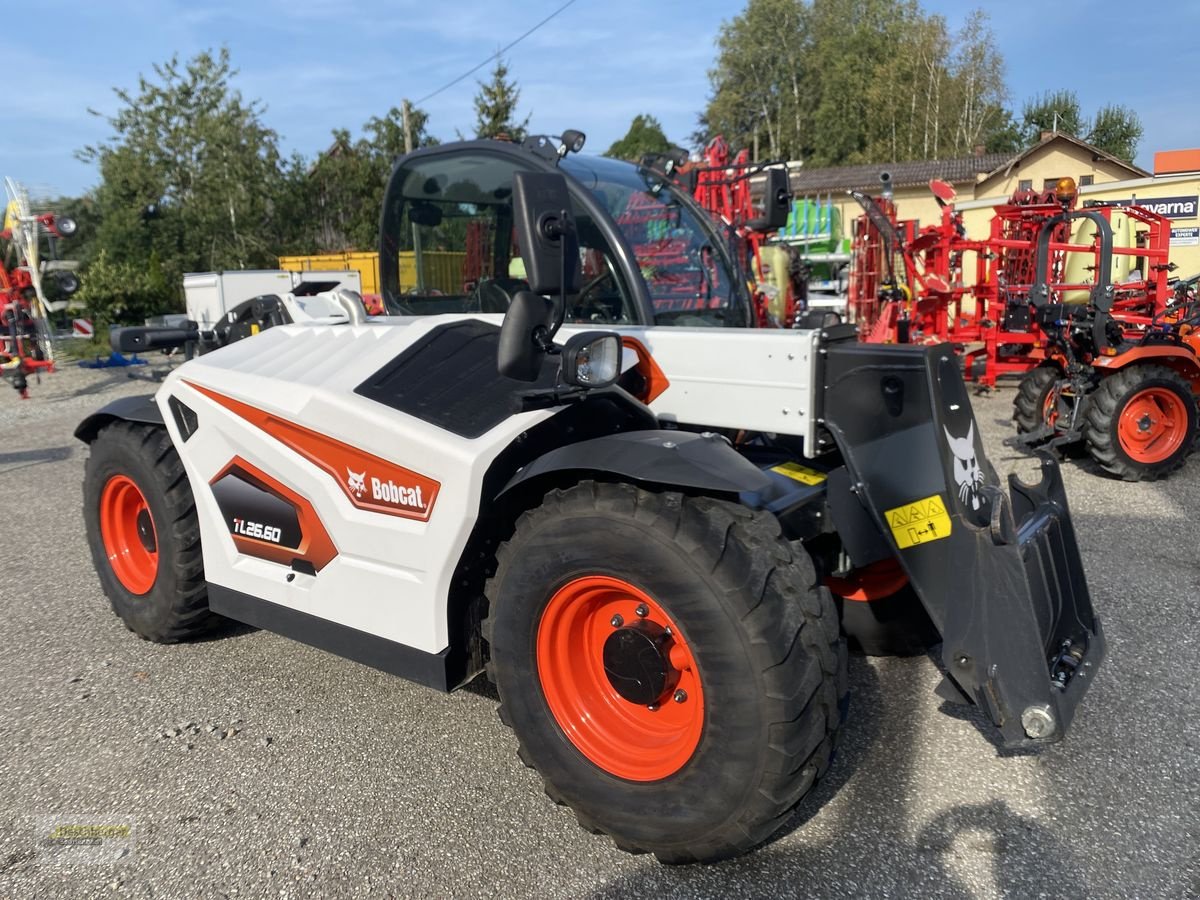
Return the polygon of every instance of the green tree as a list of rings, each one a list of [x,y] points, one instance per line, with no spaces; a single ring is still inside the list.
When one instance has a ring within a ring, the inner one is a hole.
[[[1009,110],[1005,108],[999,108],[983,143],[986,153],[1008,153],[1015,154],[1023,149],[1020,126]]]
[[[296,252],[321,252],[371,249],[377,246],[379,214],[387,181],[396,159],[403,154],[405,148],[403,114],[399,108],[393,106],[383,117],[371,117],[362,127],[363,136],[355,142],[347,129],[334,130],[332,145],[310,165],[292,170],[290,190],[297,199],[300,218],[310,225],[295,248]],[[409,116],[415,147],[431,146],[438,142],[428,131],[428,114],[423,110],[411,107]]]
[[[79,151],[80,159],[98,164],[101,181],[94,195],[99,217],[94,242],[97,276],[84,272],[95,283],[87,298],[95,312],[104,304],[99,289],[129,275],[134,281],[124,293],[110,287],[110,303],[129,314],[159,311],[179,302],[183,272],[269,266],[292,225],[277,216],[282,192],[287,188],[286,167],[279,155],[277,135],[262,122],[262,106],[256,101],[246,101],[232,85],[236,72],[225,49],[218,53],[204,52],[184,64],[176,57],[154,68],[154,78],[140,77],[136,90],[114,89],[121,106],[108,122],[114,133],[109,140]],[[161,275],[148,280],[133,276],[152,259]]]
[[[646,114],[639,114],[634,117],[628,130],[624,136],[610,146],[604,155],[609,157],[637,162],[646,154],[663,153],[670,149],[672,145],[663,131],[660,122],[653,116]]]
[[[473,100],[477,118],[475,129],[477,138],[494,138],[504,135],[515,141],[524,140],[530,117],[517,122],[516,111],[520,93],[515,81],[509,79],[507,65],[503,59],[497,58],[489,83],[478,82],[479,90]]]
[[[716,63],[709,74],[712,90],[694,139],[699,144],[720,133],[734,146],[756,149],[756,156],[799,158],[814,166],[968,155],[977,145],[1000,142],[1008,121],[1002,59],[985,13],[973,11],[957,33],[950,34],[944,17],[924,14],[915,0],[749,0],[743,12],[720,28]]]
[[[1062,89],[1047,92],[1026,102],[1023,107],[1021,121],[1022,142],[1026,147],[1036,145],[1044,132],[1059,132],[1073,136],[1083,137],[1087,131],[1086,121],[1082,113],[1077,94],[1071,90]]]
[[[1087,136],[1088,142],[1113,155],[1128,162],[1132,162],[1137,153],[1137,149],[1144,132],[1138,116],[1133,110],[1117,104],[1109,104],[1100,108],[1097,112]]]
[[[756,156],[798,156],[806,138],[802,132],[814,100],[807,56],[812,44],[809,7],[799,0],[749,0],[743,13],[722,25],[717,41],[718,55],[709,77],[712,90],[707,107],[700,118],[700,130],[693,138],[699,146],[721,133],[733,147],[757,148]]]

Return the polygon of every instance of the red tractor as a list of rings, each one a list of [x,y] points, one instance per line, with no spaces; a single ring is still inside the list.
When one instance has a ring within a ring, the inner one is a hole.
[[[1092,458],[1107,472],[1129,481],[1154,480],[1182,468],[1200,437],[1200,305],[1193,284],[1181,283],[1166,308],[1154,314],[1139,332],[1129,329],[1130,320],[1116,320],[1120,289],[1108,283],[1112,235],[1109,223],[1099,209],[1061,213],[1060,220],[1087,217],[1095,224],[1101,248],[1098,276],[1086,305],[1062,303],[1062,292],[1047,282],[1051,241],[1048,236],[1038,242],[1032,309],[1048,339],[1044,362],[1025,375],[1014,403],[1014,418],[1020,435],[1017,444],[1061,447],[1082,443]]]

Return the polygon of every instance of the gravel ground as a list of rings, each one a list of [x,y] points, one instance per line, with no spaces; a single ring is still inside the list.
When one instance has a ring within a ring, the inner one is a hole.
[[[25,402],[0,385],[0,479],[8,546],[0,576],[0,897],[743,897],[1200,897],[1200,725],[1196,716],[1200,642],[1197,635],[1199,457],[1167,483],[1131,485],[1100,477],[1086,463],[1067,463],[1065,473],[1096,608],[1104,618],[1111,653],[1066,742],[1030,755],[1000,755],[969,717],[947,715],[931,693],[939,675],[927,658],[851,662],[852,711],[839,755],[826,779],[779,838],[751,855],[719,865],[672,868],[619,852],[545,798],[535,775],[518,764],[514,739],[496,719],[494,694],[481,685],[445,696],[264,632],[237,627],[205,642],[166,647],[139,641],[110,613],[91,566],[79,509],[85,450],[70,435],[84,414],[117,396],[154,390],[125,371],[69,369],[42,379]],[[133,848],[117,862],[57,862],[37,843],[37,825],[50,815],[133,826]],[[1011,387],[975,401],[991,458],[1002,470],[1029,465],[1005,450]]]

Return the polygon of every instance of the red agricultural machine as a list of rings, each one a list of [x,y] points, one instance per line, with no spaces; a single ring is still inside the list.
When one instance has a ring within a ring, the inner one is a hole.
[[[69,270],[55,269],[43,274],[40,246],[43,236],[48,239],[50,262],[57,261],[57,240],[74,234],[77,226],[72,219],[57,216],[53,213],[31,214],[25,192],[9,178],[7,186],[10,199],[6,210],[0,240],[6,243],[0,256],[0,372],[11,378],[13,386],[22,398],[28,398],[28,375],[44,371],[53,371],[54,363],[47,313],[50,306],[44,288],[49,288],[54,295],[65,298],[79,288],[78,278]],[[52,274],[53,278],[45,279],[44,274]]]
[[[852,192],[865,211],[855,224],[848,304],[864,341],[883,343],[951,343],[962,347],[966,377],[990,388],[1001,374],[1023,374],[1046,359],[1047,337],[1030,311],[1039,237],[1049,229],[1047,272],[1041,288],[1065,304],[1087,306],[1099,281],[1104,281],[1111,300],[1111,318],[1133,337],[1142,332],[1169,302],[1169,220],[1141,207],[1089,206],[1086,225],[1072,233],[1076,192],[1073,180],[1064,178],[1053,193],[1020,192],[995,209],[986,239],[968,239],[952,186],[936,180],[930,186],[942,209],[939,223],[918,229],[915,221],[898,219],[891,197],[872,198]],[[1114,225],[1124,233],[1126,240],[1113,242]],[[1092,220],[1094,215],[1104,219],[1104,228]],[[1110,281],[1114,268],[1121,281]],[[1110,259],[1106,270],[1100,258]]]
[[[942,211],[940,223],[919,229],[913,221],[900,220],[890,196],[875,198],[853,194],[865,211],[855,224],[849,305],[864,341],[878,343],[950,343],[961,349],[966,377],[990,388],[1000,375],[1023,375],[1013,412],[1023,446],[1083,444],[1103,469],[1128,481],[1159,478],[1181,467],[1197,441],[1200,388],[1200,310],[1193,292],[1174,292],[1168,282],[1170,220],[1141,207],[1092,204],[1077,209],[1075,182],[1067,177],[1046,194],[1023,192],[995,208],[986,239],[968,239],[949,184],[930,183]]]

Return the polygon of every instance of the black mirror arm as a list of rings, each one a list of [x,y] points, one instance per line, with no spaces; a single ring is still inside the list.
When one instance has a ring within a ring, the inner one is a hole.
[[[560,288],[554,324],[545,342],[550,346],[542,348],[548,353],[556,352],[553,348],[552,338],[558,332],[565,320],[567,273],[568,269],[567,256],[567,242],[561,239],[565,236],[575,234],[574,223],[568,211],[562,209],[557,219],[548,219],[543,226],[547,236],[560,242]]]

